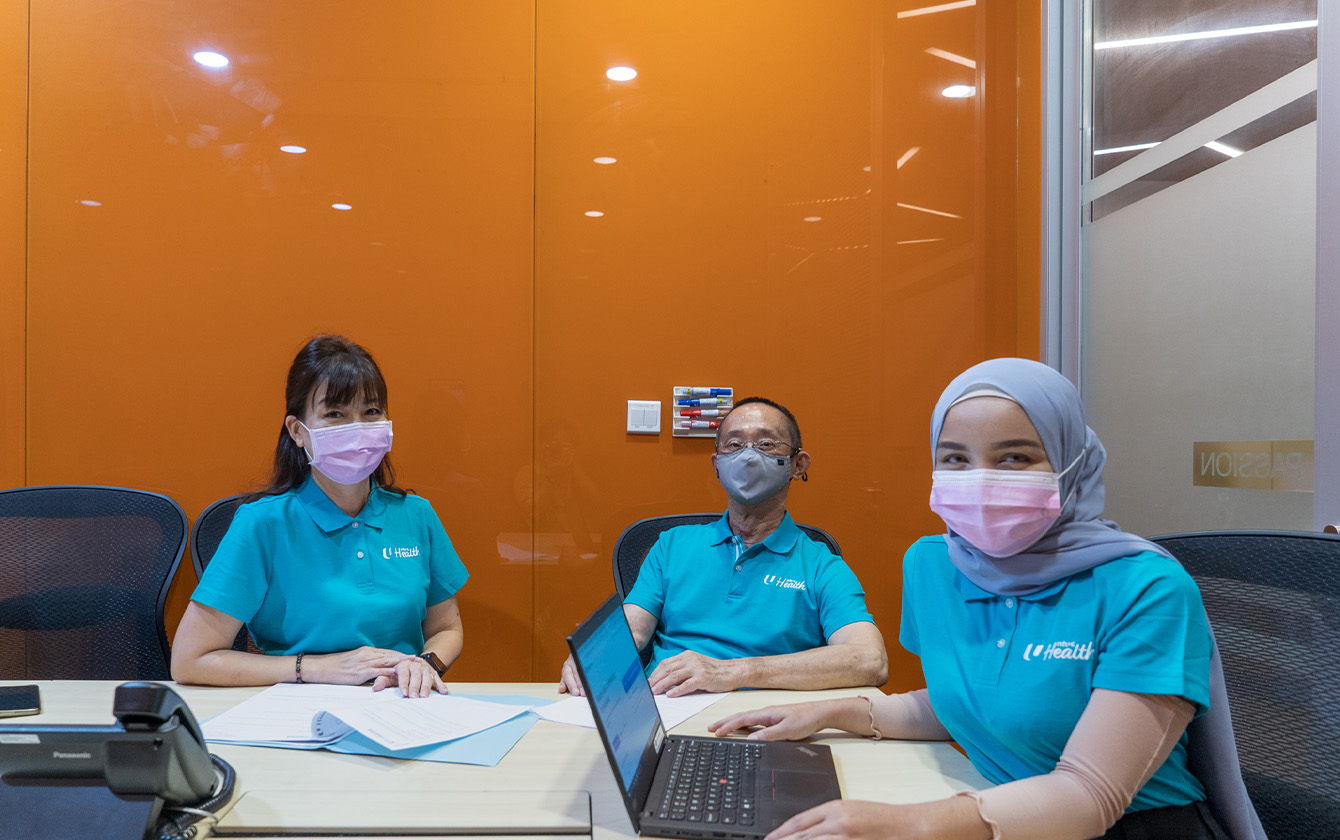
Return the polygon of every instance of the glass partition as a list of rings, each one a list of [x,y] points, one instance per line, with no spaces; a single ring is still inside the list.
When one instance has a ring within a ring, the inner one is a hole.
[[[1316,167],[1317,4],[1311,0],[1199,0],[1177,4],[1092,0],[1089,50],[1091,90],[1083,226],[1082,385],[1092,424],[1108,448],[1108,513],[1126,527],[1145,534],[1220,528],[1312,528]]]

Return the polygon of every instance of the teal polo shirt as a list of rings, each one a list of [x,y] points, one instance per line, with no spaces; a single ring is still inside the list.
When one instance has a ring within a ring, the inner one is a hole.
[[[1193,704],[1198,715],[1208,710],[1212,639],[1197,585],[1176,561],[1150,551],[1101,564],[1027,596],[998,596],[975,586],[951,564],[943,535],[920,539],[905,553],[901,644],[920,658],[936,716],[986,778],[997,784],[1052,772],[1094,688],[1136,693],[1180,696]],[[1185,732],[1169,757],[1137,794],[1127,812],[1204,800],[1204,789],[1187,767]]]
[[[785,654],[823,646],[837,629],[855,622],[872,622],[859,581],[842,559],[805,535],[787,513],[776,531],[749,548],[731,530],[726,514],[712,524],[679,526],[665,531],[651,548],[625,601],[643,608],[659,618],[652,642],[652,659],[645,670],[649,675],[661,660],[689,650],[717,659]]]
[[[402,496],[376,487],[358,516],[350,517],[334,504],[310,477],[297,489],[242,505],[203,575],[191,599],[243,621],[262,652],[277,655],[342,652],[368,645],[417,655],[424,647],[422,626],[428,607],[454,595],[469,577],[430,503],[415,495]]]

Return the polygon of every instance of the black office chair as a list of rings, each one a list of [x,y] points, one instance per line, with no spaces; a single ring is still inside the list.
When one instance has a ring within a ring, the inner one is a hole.
[[[179,504],[164,495],[126,488],[95,486],[45,486],[0,490],[0,679],[169,679],[170,649],[164,625],[164,605],[169,586],[184,552],[188,522]]]
[[[1175,556],[1197,581],[1219,646],[1244,783],[1270,840],[1334,836],[1340,823],[1340,537],[1307,532],[1224,531],[1167,535],[1151,538]]]
[[[223,497],[213,502],[203,510],[192,525],[189,542],[192,562],[197,578],[201,577],[226,533],[245,494]]]
[[[722,514],[702,513],[658,516],[641,519],[626,528],[615,543],[613,555],[613,570],[616,589],[621,599],[626,597],[636,581],[641,566],[652,546],[663,531],[682,525],[709,524],[720,519]],[[841,556],[841,551],[835,539],[824,530],[806,525],[797,525],[807,536],[825,545],[834,555]],[[651,659],[651,645],[641,651],[642,664],[646,665]]]
[[[641,519],[626,528],[615,543],[613,555],[613,569],[616,589],[621,598],[625,598],[635,583],[641,566],[652,546],[663,531],[683,525],[709,524],[720,519],[722,514],[703,513],[659,516]],[[808,536],[824,545],[834,555],[841,556],[841,551],[835,539],[824,530],[811,526],[797,525]]]
[[[198,579],[202,577],[207,566],[229,528],[236,512],[246,494],[239,494],[218,499],[206,507],[197,518],[191,529],[189,541],[192,563]],[[258,649],[244,626],[238,633],[232,645],[234,650],[257,653]]]

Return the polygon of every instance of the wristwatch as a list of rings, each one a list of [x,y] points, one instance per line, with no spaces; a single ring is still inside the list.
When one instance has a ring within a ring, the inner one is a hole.
[[[431,651],[425,651],[419,655],[437,674],[439,678],[444,678],[447,668],[437,654]]]

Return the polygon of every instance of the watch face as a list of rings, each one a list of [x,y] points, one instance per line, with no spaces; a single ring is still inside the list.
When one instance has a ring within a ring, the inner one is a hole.
[[[435,653],[431,652],[426,652],[420,655],[437,673],[439,677],[444,676],[446,669],[445,665]]]

